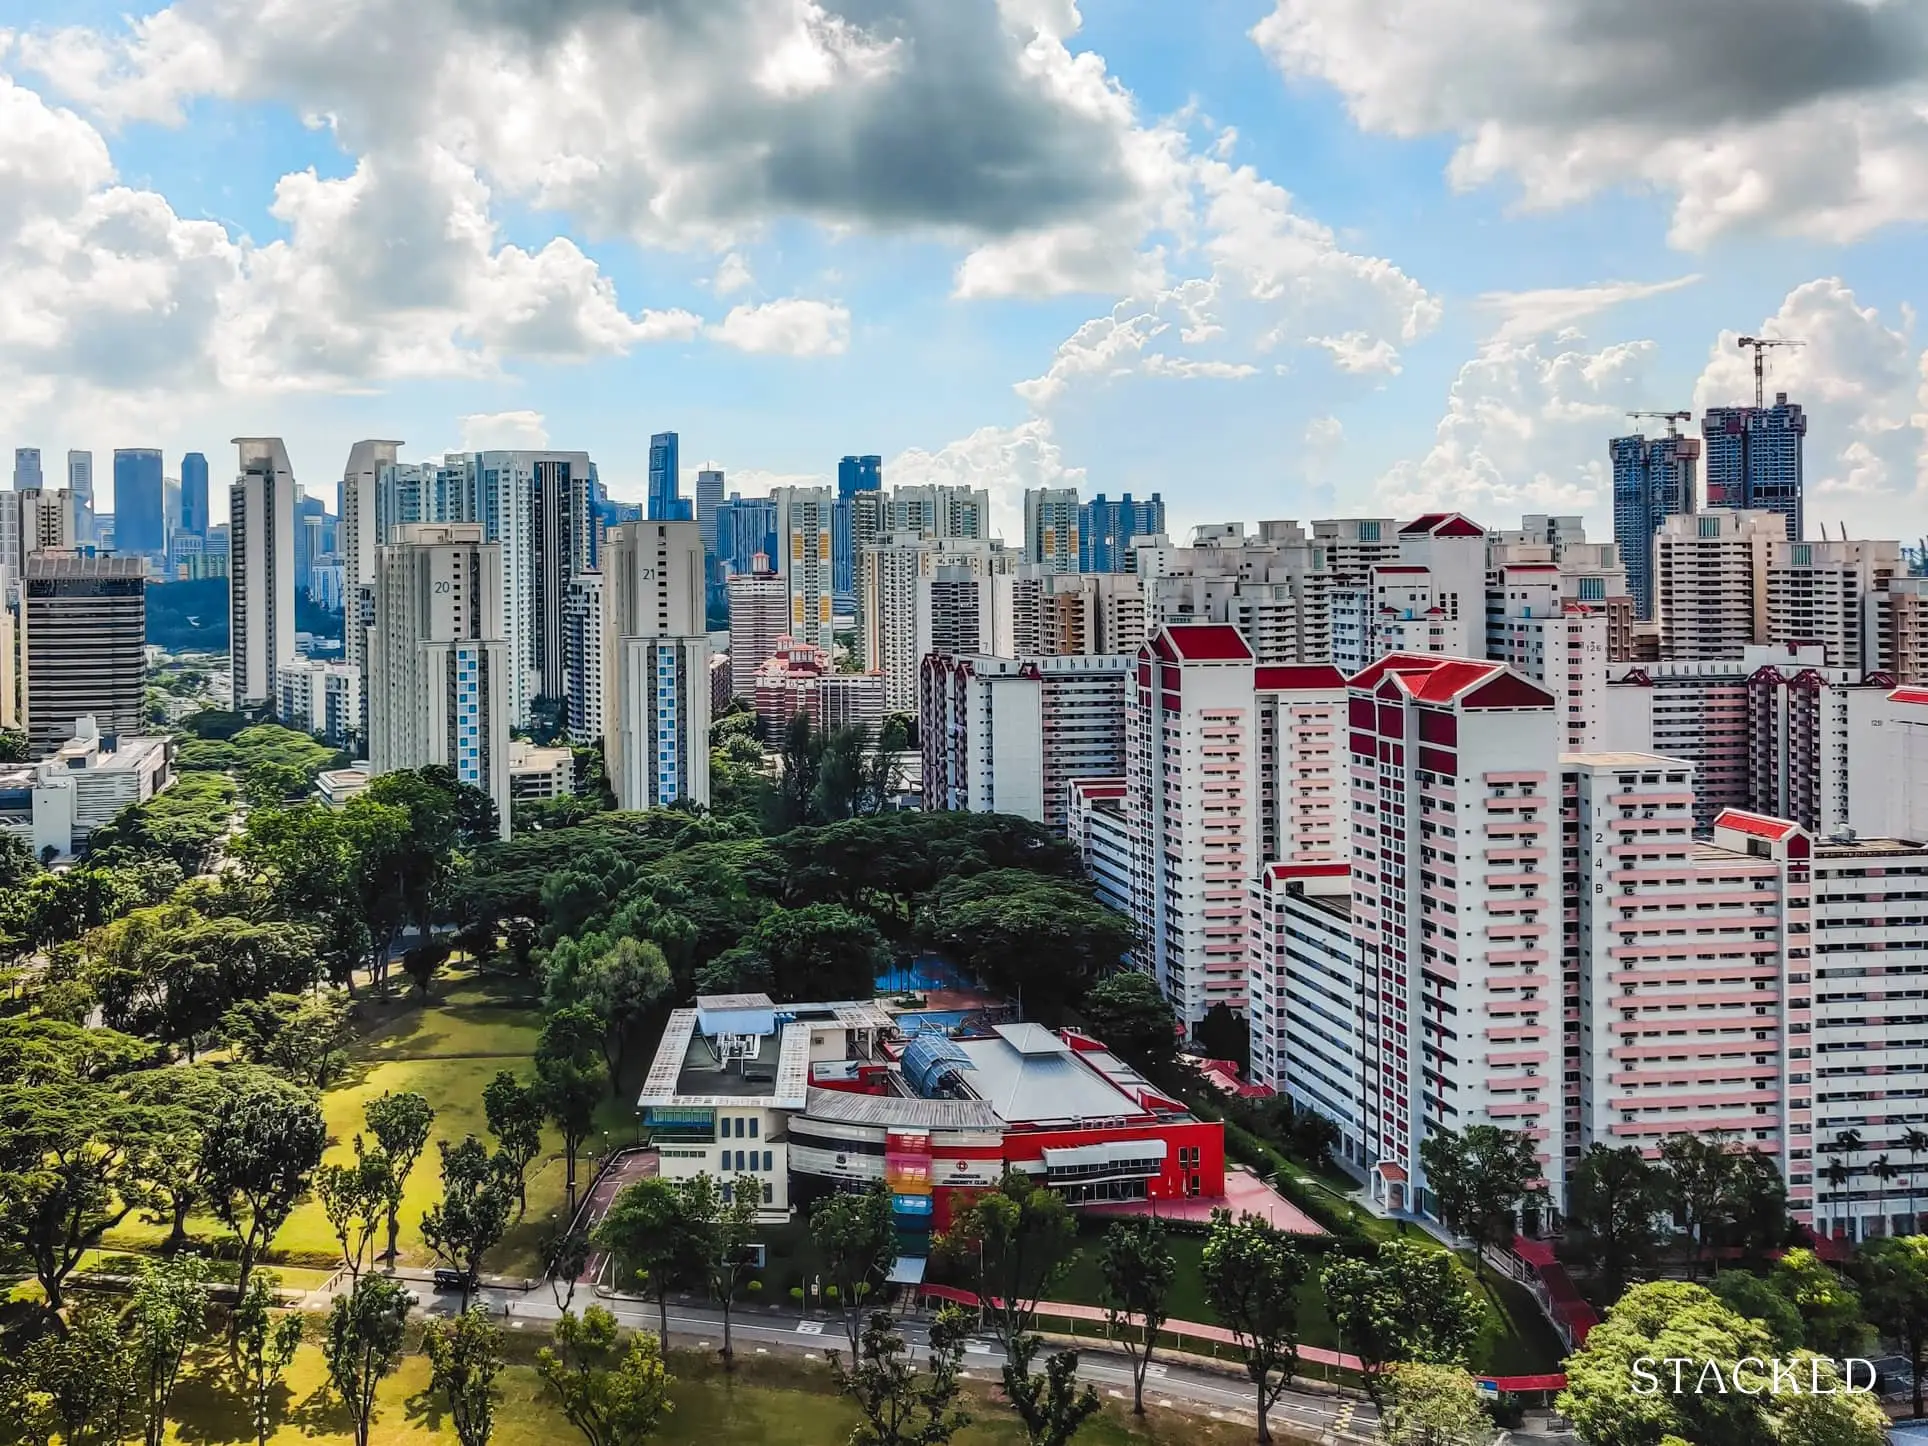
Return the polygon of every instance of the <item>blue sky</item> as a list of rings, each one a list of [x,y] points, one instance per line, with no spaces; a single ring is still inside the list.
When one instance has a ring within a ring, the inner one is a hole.
[[[231,435],[283,433],[303,483],[325,494],[357,437],[406,437],[405,455],[535,439],[592,452],[617,496],[641,496],[649,432],[678,429],[689,468],[713,459],[745,490],[829,475],[843,452],[882,452],[889,480],[969,480],[992,488],[1010,534],[1025,485],[1165,493],[1175,532],[1210,519],[1397,513],[1447,503],[1504,526],[1528,509],[1607,514],[1602,461],[1625,410],[1737,401],[1751,385],[1731,335],[1764,330],[1810,343],[1774,359],[1778,380],[1811,406],[1811,515],[1884,535],[1928,532],[1921,490],[1928,409],[1915,317],[1928,204],[1928,4],[1917,0],[1532,0],[615,0],[183,0],[127,15],[120,4],[0,0],[0,315],[0,446],[202,449],[221,464]],[[1771,63],[1736,64],[1731,11]]]

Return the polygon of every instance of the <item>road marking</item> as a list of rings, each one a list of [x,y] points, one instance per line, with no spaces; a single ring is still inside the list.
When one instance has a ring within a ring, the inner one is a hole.
[[[987,1355],[991,1353],[993,1348],[991,1344],[977,1341],[967,1341],[964,1348],[968,1354],[978,1354]]]
[[[797,1323],[795,1329],[797,1334],[821,1336],[823,1328],[821,1322],[804,1320]]]
[[[1152,1363],[1145,1366],[1145,1372],[1148,1378],[1164,1378],[1168,1373],[1168,1368],[1165,1364]]]
[[[769,1352],[768,1348],[760,1346],[756,1347],[756,1353],[761,1354],[768,1354]]]

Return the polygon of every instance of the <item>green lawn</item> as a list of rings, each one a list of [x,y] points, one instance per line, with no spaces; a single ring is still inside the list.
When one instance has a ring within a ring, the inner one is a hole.
[[[763,1446],[841,1446],[858,1420],[853,1408],[835,1395],[829,1375],[821,1364],[746,1354],[734,1379],[722,1372],[713,1356],[672,1351],[674,1409],[652,1441],[665,1446],[715,1446],[721,1442],[753,1442]],[[221,1352],[210,1350],[198,1356],[177,1395],[169,1441],[205,1446],[254,1441],[246,1410],[224,1383]],[[291,1370],[271,1441],[280,1446],[345,1446],[353,1440],[350,1420],[327,1384],[318,1348],[305,1347]],[[428,1362],[412,1352],[381,1390],[370,1446],[425,1446],[452,1441],[454,1431],[428,1389]],[[1115,1401],[1078,1436],[1080,1446],[1129,1446],[1133,1443],[1182,1443],[1186,1446],[1229,1446],[1250,1441],[1249,1428],[1156,1410],[1140,1425]],[[564,1446],[579,1439],[543,1396],[540,1380],[527,1364],[516,1364],[502,1373],[494,1446]],[[1014,1446],[1023,1439],[1018,1422],[986,1394],[971,1403],[979,1422],[956,1439],[962,1446]],[[515,1355],[526,1359],[534,1342],[517,1338]]]
[[[494,1074],[506,1069],[528,1080],[541,1019],[533,1003],[511,981],[456,974],[439,983],[429,1005],[371,1005],[380,1018],[357,1048],[344,1078],[323,1095],[330,1140],[328,1160],[350,1160],[354,1135],[364,1129],[364,1104],[388,1090],[421,1092],[437,1113],[431,1143],[409,1177],[400,1213],[402,1260],[409,1265],[429,1262],[418,1231],[422,1215],[439,1197],[440,1186],[436,1140],[458,1141],[469,1132],[488,1139],[481,1095]],[[551,1221],[565,1210],[565,1168],[559,1136],[548,1134],[545,1154],[530,1167],[527,1212],[488,1260],[491,1272],[534,1275],[538,1267],[538,1240]],[[295,1211],[275,1240],[271,1259],[274,1263],[322,1268],[338,1257],[338,1247],[318,1201],[311,1197]],[[589,1152],[629,1140],[634,1132],[633,1090],[627,1082],[605,1105]],[[158,1245],[165,1229],[131,1220],[103,1242],[109,1250],[140,1250]],[[190,1223],[194,1234],[217,1244],[228,1235],[215,1219],[198,1217]],[[578,1190],[588,1183],[590,1164],[579,1166]]]

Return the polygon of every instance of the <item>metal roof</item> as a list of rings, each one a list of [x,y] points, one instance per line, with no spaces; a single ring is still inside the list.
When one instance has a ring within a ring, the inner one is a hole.
[[[1001,1131],[1003,1124],[994,1110],[982,1102],[970,1100],[922,1099],[899,1096],[876,1096],[810,1088],[805,1118],[843,1124],[926,1129]]]

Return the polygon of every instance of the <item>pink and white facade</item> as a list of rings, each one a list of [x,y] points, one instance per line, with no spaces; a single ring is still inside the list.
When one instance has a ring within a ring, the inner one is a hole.
[[[1580,752],[1603,745],[1609,653],[1609,619],[1606,609],[1570,601],[1564,595],[1561,569],[1558,563],[1505,564],[1495,569],[1489,581],[1486,604],[1486,656],[1538,682],[1563,701],[1562,749]]]
[[[1253,888],[1249,1005],[1252,1080],[1290,1098],[1295,1107],[1322,1114],[1339,1129],[1339,1156],[1364,1168],[1359,1074],[1362,977],[1357,943],[1352,935],[1350,862],[1268,863]]]
[[[1478,524],[1458,513],[1427,514],[1400,528],[1398,560],[1374,565],[1359,584],[1333,590],[1331,606],[1331,662],[1349,676],[1394,653],[1473,657],[1483,651],[1486,601],[1487,533]]]
[[[1126,704],[1126,812],[1131,828],[1132,917],[1141,937],[1141,966],[1152,974],[1188,1030],[1219,1003],[1242,1012],[1247,1000],[1247,891],[1260,863],[1260,727],[1252,651],[1235,628],[1222,624],[1161,627],[1138,654]]]
[[[1255,669],[1254,686],[1259,722],[1260,844],[1263,861],[1292,863],[1344,861],[1349,855],[1350,804],[1346,747],[1347,680],[1332,666],[1261,665]]]
[[[1559,985],[1553,970],[1559,883],[1551,853],[1559,826],[1558,702],[1549,692],[1496,663],[1395,654],[1351,679],[1349,697],[1352,919],[1361,973],[1361,1136],[1375,1197],[1396,1209],[1429,1205],[1419,1146],[1433,1132],[1485,1122],[1525,1133],[1539,1148],[1556,1199],[1564,1169],[1555,1126],[1562,1082],[1557,1064]]]
[[[1712,844],[1693,838],[1693,769],[1681,760],[1637,753],[1570,754],[1562,760],[1565,846],[1571,878],[1563,949],[1569,986],[1568,1051],[1578,1062],[1578,1082],[1569,1088],[1565,1137],[1569,1161],[1596,1143],[1616,1148],[1634,1145],[1653,1158],[1670,1135],[1719,1133],[1780,1160],[1788,1117],[1786,1040],[1790,925],[1803,917],[1808,898],[1777,854],[1801,848],[1794,825],[1736,812],[1721,815]]]

